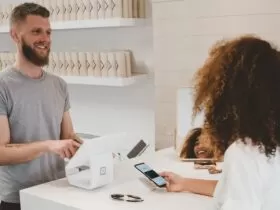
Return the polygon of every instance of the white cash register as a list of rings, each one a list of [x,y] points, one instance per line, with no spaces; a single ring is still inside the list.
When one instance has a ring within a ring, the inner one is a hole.
[[[129,159],[133,156],[136,156],[143,153],[147,149],[148,145],[142,140],[135,146],[131,150],[131,146],[127,146],[131,144],[131,138],[125,133],[116,134],[108,135],[100,137],[96,137],[92,139],[86,139],[80,147],[76,153],[68,162],[65,168],[66,174],[69,184],[81,188],[91,190],[108,184],[112,182],[114,178],[114,165],[115,163],[124,159]],[[136,152],[135,147],[138,147]]]

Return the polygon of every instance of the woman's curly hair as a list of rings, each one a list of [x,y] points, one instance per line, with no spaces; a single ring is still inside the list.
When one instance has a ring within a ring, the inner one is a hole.
[[[210,55],[203,67],[199,69],[195,77],[195,96],[193,112],[194,117],[202,110],[205,114],[205,127],[215,138],[221,150],[226,150],[229,145],[234,141],[240,139],[245,143],[245,138],[251,138],[253,145],[258,145],[267,156],[275,155],[276,147],[280,145],[280,60],[279,53],[269,42],[253,36],[244,36],[233,40],[220,42],[210,51]]]
[[[202,133],[202,128],[195,128],[191,130],[190,130],[187,136],[186,137],[180,153],[180,157],[183,158],[196,158],[196,156],[194,150],[195,145]]]
[[[211,157],[208,157],[219,161],[221,161],[223,158],[223,151],[220,151],[219,147],[216,144],[215,146],[215,142],[212,137],[208,134],[207,135],[207,142],[201,142],[201,136],[204,135],[205,131],[201,127],[197,127],[190,130],[185,138],[185,139],[180,152],[180,158],[197,158],[194,149],[198,141],[203,144],[208,150],[207,152],[209,152]]]

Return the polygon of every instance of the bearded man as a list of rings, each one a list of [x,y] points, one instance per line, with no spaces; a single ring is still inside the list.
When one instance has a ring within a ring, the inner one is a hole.
[[[16,46],[16,60],[14,64],[1,72],[0,77],[0,192],[0,199],[1,201],[0,210],[20,210],[20,200],[19,191],[26,188],[61,178],[65,176],[64,158],[71,158],[75,153],[80,145],[74,138],[75,134],[73,129],[72,122],[69,112],[70,106],[67,85],[62,79],[43,70],[42,67],[48,64],[49,56],[51,45],[51,31],[49,19],[50,12],[43,6],[33,3],[23,3],[14,8],[11,14],[10,21],[10,35]]]

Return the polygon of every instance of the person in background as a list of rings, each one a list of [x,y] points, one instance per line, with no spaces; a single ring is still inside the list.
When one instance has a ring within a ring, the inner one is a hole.
[[[188,159],[189,158],[194,159],[192,158],[203,159],[210,159],[221,160],[223,155],[222,156],[222,151],[219,150],[213,143],[213,141],[210,136],[203,132],[203,128],[197,127],[199,128],[194,128],[190,130],[185,140],[180,153],[180,158]]]
[[[251,36],[243,36],[232,40],[220,43],[212,49],[209,57],[204,65],[197,73],[195,79],[195,90],[194,117],[202,110],[205,114],[205,129],[214,136],[218,144],[226,149],[223,167],[223,172],[218,182],[206,180],[184,178],[171,172],[165,172],[161,174],[167,181],[167,191],[185,191],[214,197],[213,210],[271,210],[280,209],[280,202],[279,198],[280,188],[279,178],[280,174],[280,101],[279,97],[280,87],[280,52],[265,40]]]
[[[44,71],[42,67],[48,64],[49,56],[51,45],[51,30],[49,20],[50,13],[46,8],[34,3],[23,3],[14,8],[11,14],[10,21],[10,35],[16,46],[17,51],[15,64],[0,73],[0,188],[0,210],[20,210],[20,204],[19,191],[26,188],[60,178],[65,177],[65,171],[64,158],[71,158],[76,152],[79,147],[81,142],[75,141],[76,137],[73,129],[72,122],[69,111],[70,109],[69,96],[66,83],[60,78]]]

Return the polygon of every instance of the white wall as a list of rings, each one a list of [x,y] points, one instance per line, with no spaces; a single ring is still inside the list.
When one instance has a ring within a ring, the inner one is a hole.
[[[176,139],[176,148],[178,151],[181,149],[185,139],[187,133],[192,129],[196,127],[201,127],[203,126],[204,116],[201,112],[193,119],[192,115],[193,105],[193,93],[194,89],[185,87],[186,88],[179,88],[177,92],[177,96],[176,103],[177,103],[176,110],[176,124],[177,128]]]
[[[115,28],[91,29],[64,31],[53,31],[52,51],[98,51],[114,49],[131,49],[137,62],[137,69],[133,72],[141,72],[149,73],[150,78],[146,83],[128,87],[111,87],[91,86],[69,85],[70,96],[72,107],[71,112],[75,128],[77,132],[90,132],[94,134],[101,135],[117,132],[126,132],[148,141],[154,147],[155,136],[154,129],[154,100],[153,63],[153,53],[152,30],[151,21],[145,26],[126,28]],[[0,51],[10,50],[14,50],[13,44],[7,34],[0,34]],[[1,0],[0,6],[11,1],[9,0]],[[148,15],[151,15],[150,11],[151,7],[150,2],[148,5]],[[11,2],[19,2],[19,0],[14,0]]]
[[[174,138],[176,138],[176,114],[177,110],[176,99],[176,92],[179,87],[189,87],[192,85],[190,81],[194,73],[203,63],[206,58],[210,47],[217,41],[223,38],[228,38],[243,34],[253,33],[272,41],[276,44],[280,44],[280,0],[153,0],[153,19],[155,64],[156,106],[156,140],[158,148],[166,147],[174,144]],[[185,118],[191,115],[186,113]]]

